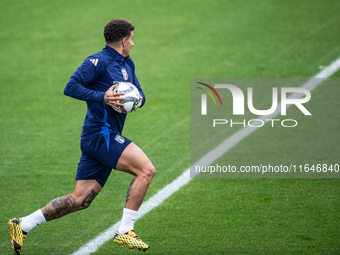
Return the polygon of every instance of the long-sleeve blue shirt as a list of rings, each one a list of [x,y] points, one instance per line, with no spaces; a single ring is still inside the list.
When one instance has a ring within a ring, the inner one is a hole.
[[[143,98],[142,105],[145,103],[145,97],[135,73],[135,65],[130,57],[125,57],[112,48],[106,45],[103,50],[86,58],[77,70],[72,75],[64,90],[64,94],[77,99],[86,101],[87,105],[87,113],[84,120],[83,129],[81,136],[82,140],[86,140],[101,133],[105,133],[114,130],[121,134],[125,123],[126,114],[118,113],[110,106],[103,103],[105,92],[112,86],[114,81],[119,81],[130,82],[136,86]]]

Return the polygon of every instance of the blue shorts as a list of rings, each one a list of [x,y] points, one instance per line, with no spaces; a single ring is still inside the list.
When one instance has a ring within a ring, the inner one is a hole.
[[[117,163],[121,155],[124,150],[132,141],[127,138],[122,136],[117,132],[112,131],[107,133],[99,135],[87,141],[81,141],[81,147],[82,155],[79,162],[77,171],[76,180],[88,180],[93,179],[97,180],[103,188],[112,170],[116,168]]]

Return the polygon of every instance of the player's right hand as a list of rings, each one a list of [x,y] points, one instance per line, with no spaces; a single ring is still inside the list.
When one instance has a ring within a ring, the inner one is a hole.
[[[126,93],[119,92],[121,93],[113,93],[114,88],[119,85],[117,83],[116,85],[112,85],[105,93],[103,102],[108,105],[118,110],[117,106],[125,106],[121,103],[119,103],[119,100],[125,100],[125,97],[121,97]]]

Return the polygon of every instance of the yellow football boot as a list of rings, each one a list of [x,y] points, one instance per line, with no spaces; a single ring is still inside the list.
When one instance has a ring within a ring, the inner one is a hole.
[[[21,248],[26,237],[26,232],[25,235],[20,225],[21,219],[21,218],[11,218],[8,223],[10,232],[10,238],[11,246],[12,250],[14,250],[16,255],[21,255]]]
[[[123,245],[128,247],[131,249],[136,249],[144,251],[148,250],[151,247],[145,243],[135,234],[133,230],[130,231],[124,234],[119,234],[118,231],[116,233],[113,239],[114,243],[121,245]]]

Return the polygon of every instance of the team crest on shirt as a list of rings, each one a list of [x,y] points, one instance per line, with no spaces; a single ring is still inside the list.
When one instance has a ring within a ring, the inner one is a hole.
[[[116,141],[121,144],[125,142],[125,140],[122,136],[118,135],[116,135],[115,138]]]
[[[128,78],[128,74],[126,70],[126,68],[122,68],[121,70],[124,80],[127,80]]]

